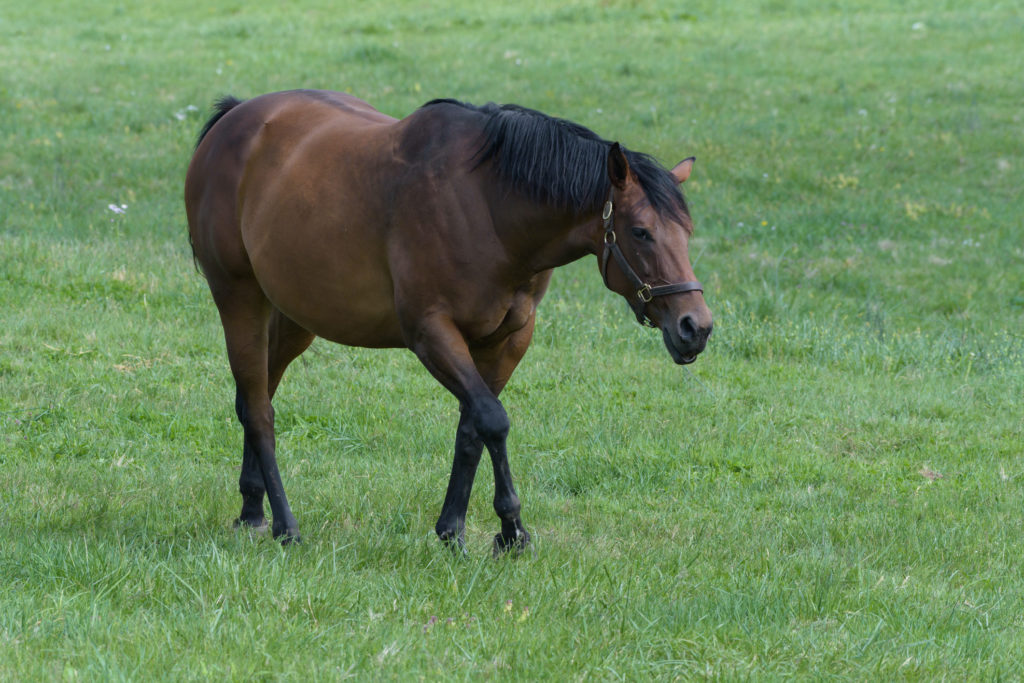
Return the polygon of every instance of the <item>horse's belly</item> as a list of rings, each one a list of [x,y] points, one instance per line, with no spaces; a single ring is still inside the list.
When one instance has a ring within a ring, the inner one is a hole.
[[[300,290],[291,286],[285,291],[281,288],[263,285],[268,297],[274,305],[295,322],[312,333],[334,342],[347,345],[380,348],[406,346],[391,302],[377,299],[378,305],[374,306],[360,305],[359,296],[326,288],[311,287]]]
[[[387,265],[368,249],[352,249],[325,238],[322,231],[311,237],[299,226],[290,229],[281,228],[246,246],[256,277],[269,300],[287,316],[312,333],[338,343],[355,346],[382,347],[404,346],[393,300],[393,289]]]

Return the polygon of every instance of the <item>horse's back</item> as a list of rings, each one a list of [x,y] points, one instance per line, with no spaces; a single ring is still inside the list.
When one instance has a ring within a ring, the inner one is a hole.
[[[210,201],[212,197],[222,197],[224,184],[240,191],[244,173],[254,171],[256,156],[262,154],[266,162],[281,162],[288,153],[298,148],[303,142],[315,138],[328,128],[350,132],[357,139],[364,130],[394,123],[395,119],[382,114],[365,102],[345,93],[314,90],[299,90],[266,94],[237,104],[217,117],[216,122],[198,143],[186,176],[186,201],[190,222],[203,201]]]
[[[339,343],[361,346],[408,346],[420,318],[431,311],[447,311],[473,340],[493,334],[509,312],[516,291],[497,271],[513,266],[494,228],[491,203],[504,195],[473,162],[480,143],[480,116],[461,106],[442,103],[420,109],[398,122],[350,95],[320,91],[295,91],[261,96],[235,106],[213,125],[197,149],[185,186],[195,253],[217,297],[218,282],[254,282],[274,306],[306,330]]]

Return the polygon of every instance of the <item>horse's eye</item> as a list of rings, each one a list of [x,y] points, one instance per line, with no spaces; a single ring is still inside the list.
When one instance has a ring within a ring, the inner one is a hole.
[[[648,230],[640,227],[632,227],[632,235],[637,239],[643,241],[653,241],[652,237]]]

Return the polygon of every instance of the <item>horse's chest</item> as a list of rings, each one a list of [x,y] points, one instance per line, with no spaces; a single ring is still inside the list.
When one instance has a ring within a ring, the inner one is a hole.
[[[537,299],[533,291],[521,290],[516,292],[500,306],[495,307],[480,319],[470,332],[469,336],[472,341],[479,343],[487,343],[500,340],[523,328],[534,316],[536,309]]]
[[[507,311],[501,324],[498,329],[510,333],[521,329],[534,315],[536,308],[536,301],[532,293],[520,292],[515,295],[512,304]]]

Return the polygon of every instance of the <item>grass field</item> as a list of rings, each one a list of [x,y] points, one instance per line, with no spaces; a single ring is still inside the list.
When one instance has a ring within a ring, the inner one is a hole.
[[[675,679],[1013,679],[1024,675],[1024,419],[1024,198],[1024,12],[1016,3],[605,0],[556,3],[301,2],[260,9],[245,3],[0,2],[0,680],[335,680],[343,678]],[[295,87],[345,89],[398,116],[435,97],[516,102],[572,119],[670,164],[693,153],[699,160],[686,189],[698,230],[690,250],[717,324],[707,352],[687,370],[672,365],[657,334],[638,328],[622,301],[604,289],[593,258],[559,270],[540,313],[534,344],[503,397],[512,419],[511,463],[537,552],[514,561],[490,559],[492,477],[484,464],[469,511],[466,558],[451,558],[433,535],[449,467],[458,406],[406,352],[347,349],[320,342],[290,369],[276,401],[279,461],[305,541],[295,548],[233,532],[241,441],[219,323],[203,279],[192,267],[180,194],[193,142],[214,98]]]

